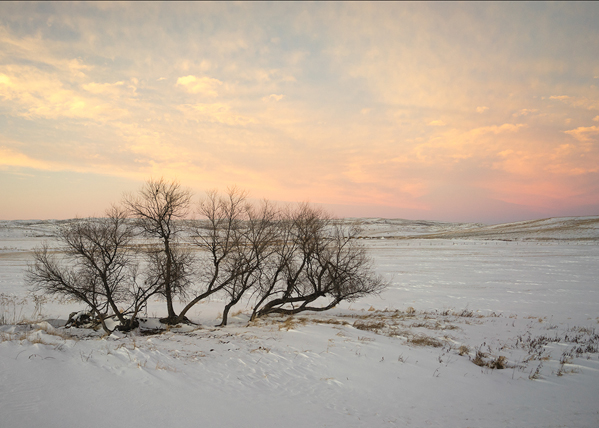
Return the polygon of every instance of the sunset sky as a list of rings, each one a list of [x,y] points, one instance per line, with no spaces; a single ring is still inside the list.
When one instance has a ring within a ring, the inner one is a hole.
[[[377,217],[494,223],[569,215],[599,215],[599,3],[224,3],[0,3],[0,220],[62,218],[100,215],[125,192],[137,190],[149,177],[175,178],[201,196],[203,191],[235,185],[248,190],[252,197],[284,202],[305,201],[322,204],[339,217]]]

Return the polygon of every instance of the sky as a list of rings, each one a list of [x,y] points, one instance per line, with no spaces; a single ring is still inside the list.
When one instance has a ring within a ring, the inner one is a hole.
[[[306,3],[124,3],[0,2],[0,219],[59,219],[100,215],[126,192],[135,192],[149,178],[176,180],[200,197],[207,190],[239,186],[256,199],[321,204],[337,217],[376,217],[493,223],[561,216],[599,215],[599,3],[481,2],[455,3],[362,2]]]

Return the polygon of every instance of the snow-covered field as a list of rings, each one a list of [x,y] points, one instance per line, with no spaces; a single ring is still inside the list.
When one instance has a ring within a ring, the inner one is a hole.
[[[229,326],[215,329],[223,303],[214,300],[197,306],[189,318],[202,327],[185,326],[154,335],[103,333],[80,329],[65,329],[58,327],[78,305],[59,301],[35,302],[23,285],[23,275],[33,247],[50,238],[59,221],[0,222],[0,341],[0,427],[138,426],[215,427],[233,426],[256,427],[599,427],[599,216],[542,220],[493,226],[360,218],[365,230],[362,242],[369,248],[378,271],[388,277],[392,285],[383,293],[318,314],[303,314],[290,319],[271,317],[249,326],[246,307],[236,307]],[[148,311],[149,318],[163,315],[163,302],[152,302]]]

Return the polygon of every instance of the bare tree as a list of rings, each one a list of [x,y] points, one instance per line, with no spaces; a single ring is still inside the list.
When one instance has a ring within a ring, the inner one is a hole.
[[[183,294],[188,283],[187,278],[191,270],[186,269],[188,256],[180,256],[184,253],[180,249],[180,236],[184,227],[180,220],[185,219],[189,213],[192,195],[191,190],[183,189],[177,181],[168,182],[162,178],[158,180],[149,179],[136,195],[129,194],[124,197],[124,204],[127,208],[130,215],[136,219],[136,224],[142,231],[145,236],[157,240],[157,244],[153,246],[148,246],[154,278],[159,279],[161,291],[166,300],[167,310],[167,317],[160,320],[166,323],[171,323],[181,321],[174,310],[173,303],[174,296]]]
[[[216,293],[224,294],[226,301],[220,326],[227,325],[229,310],[244,298],[253,304],[252,319],[271,313],[293,314],[308,310],[315,311],[328,310],[345,300],[352,300],[365,295],[380,292],[387,284],[372,272],[370,260],[364,248],[358,245],[356,238],[360,231],[356,228],[337,225],[324,211],[303,203],[294,210],[279,210],[265,200],[259,207],[247,203],[245,193],[233,188],[223,198],[216,192],[209,192],[206,199],[200,204],[200,213],[204,219],[196,223],[192,241],[201,249],[202,270],[195,288],[195,295],[181,312],[180,318],[197,303]]]
[[[226,196],[222,196],[215,190],[207,192],[206,198],[200,202],[198,212],[201,218],[192,224],[192,242],[201,251],[203,256],[200,261],[200,267],[194,294],[180,313],[176,321],[181,322],[189,310],[199,302],[220,291],[236,280],[240,272],[238,252],[241,245],[242,234],[241,230],[244,226],[247,203],[245,193],[234,187],[228,190]]]
[[[298,263],[297,255],[299,251],[301,243],[297,236],[296,226],[298,218],[302,216],[302,210],[307,209],[307,205],[303,205],[300,209],[294,212],[288,208],[280,212],[276,224],[276,239],[273,246],[273,250],[263,264],[259,281],[252,294],[255,300],[251,320],[255,319],[260,308],[268,302],[279,298],[282,302],[292,295],[295,285],[299,281],[304,267],[304,263]]]
[[[248,204],[245,209],[245,220],[242,227],[236,229],[237,238],[231,265],[235,267],[235,274],[232,281],[228,282],[223,288],[228,300],[223,310],[221,326],[226,326],[228,319],[228,314],[231,308],[238,303],[247,292],[258,287],[262,277],[267,271],[268,261],[274,254],[275,244],[278,239],[278,229],[277,225],[278,211],[267,201],[263,201],[258,208]]]
[[[279,244],[282,248],[277,252],[276,260],[271,269],[271,273],[261,287],[259,297],[253,311],[252,318],[274,313],[291,315],[304,311],[323,311],[331,309],[341,302],[354,300],[365,295],[377,293],[383,290],[388,284],[372,270],[371,260],[367,257],[366,250],[357,243],[356,238],[360,232],[357,227],[336,224],[321,210],[302,204],[284,224],[286,230]]]
[[[95,315],[105,331],[110,331],[105,322],[110,312],[119,320],[122,329],[127,330],[135,327],[137,311],[132,316],[126,316],[131,313],[130,308],[119,309],[118,305],[130,301],[133,307],[141,307],[155,291],[150,287],[138,287],[135,282],[135,265],[133,251],[130,246],[134,234],[132,228],[127,222],[125,212],[113,206],[107,213],[107,218],[96,219],[76,220],[61,228],[58,234],[58,239],[65,257],[59,258],[51,252],[46,244],[34,251],[34,263],[29,266],[26,276],[26,280],[34,290],[75,299],[87,304]],[[132,300],[130,292],[138,288]]]
[[[323,211],[303,203],[295,209],[280,210],[266,200],[259,205],[249,203],[245,192],[233,187],[223,196],[212,190],[199,205],[200,220],[184,221],[189,213],[192,194],[177,183],[160,179],[147,181],[138,193],[124,196],[124,208],[112,208],[103,219],[78,220],[62,229],[58,237],[65,255],[59,258],[45,246],[38,249],[27,274],[27,281],[38,291],[75,298],[89,306],[104,329],[108,331],[105,321],[110,315],[118,318],[122,330],[136,327],[136,318],[151,296],[159,294],[166,298],[167,316],[162,322],[172,324],[187,321],[186,314],[198,303],[217,293],[226,297],[221,326],[227,325],[229,310],[243,299],[253,307],[252,319],[272,313],[295,314],[304,311],[322,311],[330,309],[341,302],[381,291],[387,284],[373,272],[370,259],[355,238],[360,229],[335,222]],[[187,303],[178,315],[174,312],[173,299],[177,296]],[[141,235],[149,239],[142,245],[133,245],[133,239]],[[198,258],[184,244],[191,244],[198,249]],[[128,214],[134,218],[133,222],[127,219]]]

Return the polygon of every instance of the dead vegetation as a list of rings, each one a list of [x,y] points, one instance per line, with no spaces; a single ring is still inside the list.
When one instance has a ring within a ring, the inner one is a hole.
[[[433,337],[428,336],[421,334],[417,334],[419,335],[414,335],[408,338],[408,343],[417,346],[442,347],[443,343],[439,340]]]
[[[0,325],[9,325],[26,324],[38,321],[43,317],[43,305],[48,299],[44,296],[32,294],[26,297],[19,297],[2,293],[0,293]],[[25,308],[30,305],[34,305],[30,315],[26,315]]]
[[[76,341],[80,339],[72,335],[67,331],[63,329],[58,329],[54,328],[46,322],[42,322],[35,324],[20,324],[9,331],[0,331],[0,343],[7,341],[27,342],[31,344],[38,344],[51,346],[58,349],[68,341]]]
[[[534,317],[520,317],[520,325],[530,330],[511,339],[486,343],[473,347],[447,335],[447,331],[472,331],[479,328],[476,324],[492,325],[496,323],[514,326],[517,319],[515,315],[505,316],[494,313],[484,315],[471,310],[417,311],[411,307],[404,311],[396,310],[377,310],[372,307],[367,310],[357,311],[346,311],[324,317],[315,313],[308,313],[303,316],[270,315],[248,322],[247,327],[274,327],[273,331],[289,331],[316,324],[329,325],[338,330],[337,336],[346,341],[355,340],[364,344],[375,341],[375,335],[399,339],[408,346],[443,349],[443,358],[439,357],[440,363],[451,360],[451,355],[464,357],[484,370],[494,370],[513,369],[513,376],[522,371],[528,379],[535,380],[549,374],[561,376],[579,373],[580,369],[575,360],[580,358],[589,359],[599,354],[599,334],[594,327],[576,326],[561,329],[544,318]],[[55,347],[63,346],[66,341],[86,337],[84,330],[75,328],[73,332],[63,328],[55,328],[45,322],[23,322],[23,317],[19,317],[21,324],[0,332],[0,341],[16,341]],[[19,307],[21,303],[0,295],[4,319],[13,319],[24,310]],[[168,329],[153,329],[141,327],[128,335],[133,337],[168,333]],[[269,352],[270,348],[259,345],[253,348],[251,352]],[[357,335],[351,333],[352,328],[367,334]],[[176,335],[188,333],[178,331],[174,325],[172,332]],[[336,345],[331,340],[326,350]],[[240,310],[235,316],[243,315]],[[37,310],[41,314],[41,305]]]
[[[487,367],[491,369],[504,369],[508,367],[507,361],[507,357],[500,355],[496,357],[492,357],[487,353],[482,352],[480,347],[476,352],[475,357],[470,359],[473,363],[481,367]]]
[[[588,359],[599,354],[599,337],[594,328],[574,326],[561,331],[556,331],[558,327],[550,325],[545,328],[553,331],[553,334],[544,334],[534,335],[530,333],[517,336],[513,342],[503,344],[496,350],[489,345],[484,343],[477,348],[475,356],[470,358],[473,363],[479,366],[494,369],[512,368],[519,371],[525,371],[531,363],[538,361],[537,365],[530,371],[528,378],[534,380],[542,378],[544,365],[554,368],[551,373],[560,376],[577,373],[580,371],[572,361],[576,358]],[[512,362],[508,362],[508,357],[499,354],[499,352],[509,352],[514,358]],[[560,355],[559,360],[553,356],[556,350]]]

